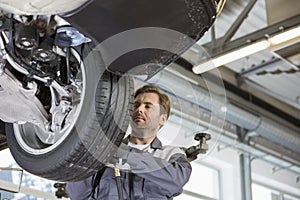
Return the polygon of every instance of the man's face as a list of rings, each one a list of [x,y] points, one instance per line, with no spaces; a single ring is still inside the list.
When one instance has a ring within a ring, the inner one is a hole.
[[[161,113],[159,101],[159,96],[155,93],[142,93],[137,96],[134,100],[134,104],[133,109],[131,115],[132,120],[131,124],[132,128],[135,132],[143,131],[147,129],[147,131],[155,133],[159,130],[160,126],[161,126],[165,123],[166,119],[167,119],[166,114],[159,114]]]

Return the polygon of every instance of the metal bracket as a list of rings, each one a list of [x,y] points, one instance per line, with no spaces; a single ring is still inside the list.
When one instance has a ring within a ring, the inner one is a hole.
[[[17,168],[4,167],[0,167],[0,172],[3,171],[3,172],[6,171],[14,172],[18,172],[19,174],[19,179],[18,184],[16,184],[9,182],[5,180],[1,180],[0,178],[0,189],[5,191],[15,193],[19,193],[21,188],[21,186],[23,175],[23,169]]]
[[[55,40],[55,44],[59,46],[60,47],[71,47],[82,45],[80,44],[91,42],[91,39],[90,39],[86,37],[77,30],[76,28],[72,27],[61,27],[57,29],[57,32]]]
[[[192,161],[196,159],[199,153],[200,154],[205,154],[209,148],[207,143],[206,142],[211,139],[211,135],[207,133],[197,133],[194,137],[195,140],[200,142],[199,143],[199,144],[195,146],[192,146],[186,149],[185,148],[185,152],[189,161]]]

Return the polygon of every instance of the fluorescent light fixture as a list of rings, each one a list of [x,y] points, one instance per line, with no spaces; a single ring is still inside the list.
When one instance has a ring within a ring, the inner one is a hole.
[[[294,28],[266,39],[253,43],[249,45],[222,55],[200,64],[193,67],[192,70],[195,74],[200,74],[218,67],[232,62],[242,58],[253,54],[269,48],[272,49],[271,47],[274,46],[274,47],[287,42],[300,36],[300,26],[295,28]]]
[[[269,48],[270,44],[268,41],[264,40],[257,42],[250,45],[242,48],[236,51],[233,51],[215,58],[201,64],[193,67],[193,69],[192,69],[195,74],[199,74],[213,69],[220,66],[224,65],[249,55],[256,53],[265,49]]]
[[[268,40],[271,44],[272,45],[277,45],[281,43],[283,43],[298,37],[300,36],[300,26],[295,28],[294,28],[286,31],[282,33],[276,35],[268,39]]]

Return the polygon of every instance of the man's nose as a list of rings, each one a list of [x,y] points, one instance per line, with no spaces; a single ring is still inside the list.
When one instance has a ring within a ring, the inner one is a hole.
[[[139,113],[143,113],[144,111],[144,107],[145,106],[141,105],[137,107],[136,111]]]

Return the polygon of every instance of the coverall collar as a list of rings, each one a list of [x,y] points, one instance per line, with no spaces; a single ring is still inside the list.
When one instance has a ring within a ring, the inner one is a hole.
[[[155,150],[158,149],[162,149],[162,144],[160,140],[156,137],[155,137],[153,141],[152,141],[150,145],[151,145],[151,148]],[[123,139],[123,143],[127,145],[128,145],[129,141],[130,135],[128,136],[127,137]]]

